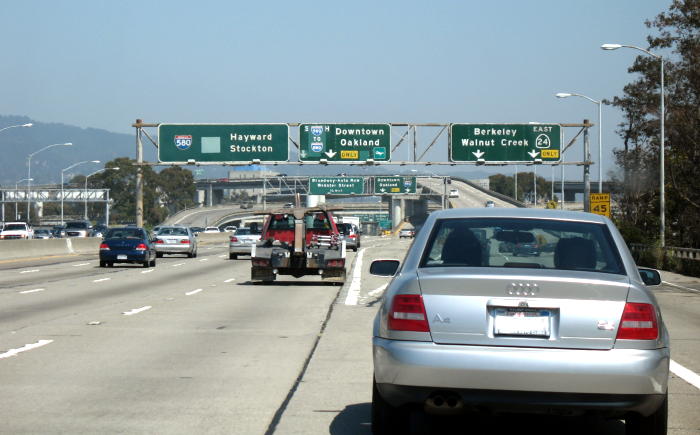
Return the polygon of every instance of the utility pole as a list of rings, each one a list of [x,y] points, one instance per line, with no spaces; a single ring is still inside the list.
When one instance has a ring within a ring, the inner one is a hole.
[[[137,118],[136,123],[136,155],[137,159],[136,176],[136,227],[143,227],[143,168],[141,164],[143,163],[142,126],[141,128],[142,120]]]
[[[583,177],[584,187],[583,210],[585,212],[590,212],[590,154],[589,131],[589,126],[588,128],[589,120],[585,118],[583,123],[587,126],[584,129],[584,148],[583,152],[584,168]]]

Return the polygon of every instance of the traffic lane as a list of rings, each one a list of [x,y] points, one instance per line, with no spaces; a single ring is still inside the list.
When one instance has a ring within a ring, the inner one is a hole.
[[[188,295],[181,281],[177,289],[170,283],[156,281],[152,286],[160,286],[139,300],[103,306],[73,318],[59,319],[31,328],[32,341],[48,337],[54,339],[53,343],[8,359],[0,359],[0,393],[14,402],[0,411],[7,432],[69,433],[84,432],[189,433],[264,433],[277,408],[283,401],[299,373],[326,317],[329,306],[339,289],[327,286],[257,286],[248,284],[249,269],[243,262],[227,261],[226,267],[200,274],[201,292]],[[153,308],[130,316],[122,314],[126,307],[147,304]],[[102,320],[99,325],[87,325],[89,318]],[[36,419],[36,409],[42,409],[42,419]]]
[[[237,269],[242,276],[250,271],[244,264],[234,265],[221,248],[219,251],[213,250],[210,258],[185,259],[174,258],[161,262],[154,268],[144,268],[128,265],[111,268],[93,268],[91,274],[47,282],[40,282],[16,289],[6,289],[1,297],[0,314],[0,349],[16,346],[21,339],[14,332],[54,319],[74,316],[79,313],[85,313],[103,305],[111,306],[118,303],[126,303],[163,292],[170,296],[167,285],[176,290],[182,286],[195,286],[208,274],[221,271],[232,273]]]
[[[369,296],[373,289],[387,284],[391,278],[367,276],[368,270],[364,269],[362,275],[362,289],[356,305],[345,304],[346,294],[341,295],[302,381],[280,422],[278,433],[309,433],[356,434],[371,433],[371,387],[372,371],[371,344],[372,325],[381,295]],[[447,418],[425,417],[422,422],[426,433],[464,434],[464,428],[469,427],[472,433],[502,433],[522,431],[522,427],[537,427],[540,433],[568,433],[621,435],[626,432],[622,420],[611,420],[598,417],[569,417],[517,415],[491,416],[469,414],[465,417]],[[697,411],[700,401],[698,389],[673,374],[669,382],[670,415],[669,420],[669,434],[696,433],[700,425]],[[403,258],[410,242],[385,238],[367,247],[364,257],[363,267],[367,269],[373,258]],[[675,329],[675,324],[684,321],[682,316],[676,316],[674,311],[666,308],[661,294],[662,309],[670,329]],[[673,353],[685,345],[682,338],[675,342],[672,331]],[[691,325],[688,329],[697,331],[697,327]],[[697,357],[700,352],[692,352]]]

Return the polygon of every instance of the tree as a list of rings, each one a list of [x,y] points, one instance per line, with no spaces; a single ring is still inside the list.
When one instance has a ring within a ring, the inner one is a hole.
[[[647,38],[650,50],[664,55],[665,64],[666,112],[665,124],[666,186],[666,214],[668,218],[667,244],[688,247],[700,247],[700,232],[696,231],[700,223],[700,177],[695,176],[700,163],[700,68],[700,0],[674,0],[668,11],[660,13],[655,19],[646,22],[647,27],[655,29],[659,34]],[[638,56],[628,72],[639,74],[639,78],[625,87],[623,96],[614,98],[612,104],[622,110],[624,119],[617,132],[622,137],[624,148],[615,152],[617,162],[623,169],[621,204],[621,229],[632,228],[646,235],[646,243],[653,241],[658,233],[659,176],[660,132],[659,111],[660,65],[657,59],[647,56]]]
[[[194,197],[196,189],[194,183],[193,172],[178,166],[165,169],[158,174],[160,201],[167,207],[169,212],[173,213],[179,210],[195,206]]]
[[[517,199],[521,201],[533,201],[535,192],[533,181],[535,176],[534,172],[518,172],[517,177],[517,184],[518,192]],[[497,174],[489,177],[489,182],[490,190],[512,197],[515,189],[515,177],[501,174]],[[538,202],[549,199],[551,195],[551,183],[543,177],[537,175],[536,180],[537,196]]]

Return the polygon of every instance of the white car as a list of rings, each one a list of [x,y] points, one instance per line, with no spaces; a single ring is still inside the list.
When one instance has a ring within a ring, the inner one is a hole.
[[[459,198],[459,193],[457,189],[450,189],[448,196],[450,198]]]
[[[0,232],[0,239],[29,239],[33,238],[33,231],[29,225],[24,222],[9,222],[5,224]]]
[[[206,227],[204,231],[202,232],[207,233],[219,233],[221,232],[219,228],[217,227]]]

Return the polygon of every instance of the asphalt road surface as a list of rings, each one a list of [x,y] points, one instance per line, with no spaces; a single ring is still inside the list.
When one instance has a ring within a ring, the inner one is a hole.
[[[249,260],[228,260],[226,245],[201,246],[198,258],[165,257],[152,269],[130,266],[99,269],[96,256],[71,256],[41,260],[0,261],[0,433],[61,433],[274,434],[370,434],[371,369],[371,325],[387,279],[367,275],[372,258],[402,257],[411,239],[364,237],[362,249],[348,257],[353,266],[343,287],[321,283],[318,277],[285,280],[271,285],[254,285],[249,282]],[[656,291],[671,335],[675,373],[670,383],[670,434],[700,433],[700,385],[696,373],[700,373],[700,280],[664,273],[665,283]],[[625,434],[622,421],[505,415],[418,421],[431,433],[521,433],[524,427],[537,428],[538,433],[574,433]]]

